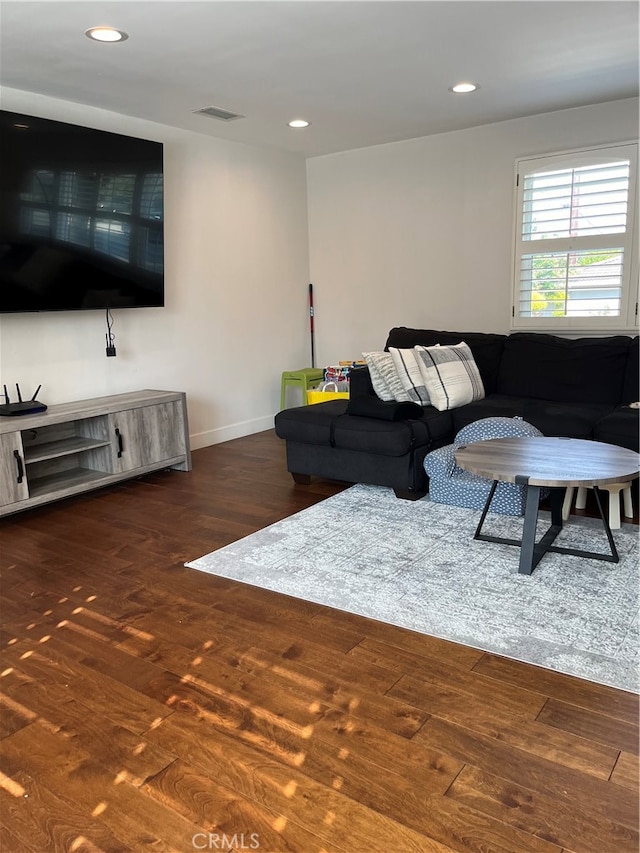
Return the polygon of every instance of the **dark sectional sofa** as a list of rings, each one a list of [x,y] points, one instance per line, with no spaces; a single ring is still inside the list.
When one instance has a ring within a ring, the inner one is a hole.
[[[280,411],[275,418],[276,434],[286,441],[287,468],[297,482],[306,483],[313,476],[353,483],[365,483],[392,487],[399,497],[416,498],[426,494],[428,482],[422,463],[427,452],[451,443],[459,430],[471,422],[488,417],[522,417],[546,435],[598,440],[638,451],[639,433],[638,410],[629,406],[640,398],[638,337],[617,336],[613,337],[569,339],[542,333],[516,333],[508,335],[427,330],[398,327],[391,329],[384,349],[466,342],[471,349],[484,383],[485,398],[449,411],[438,411],[431,406],[423,407],[420,416],[397,420],[348,414],[358,400],[375,396],[367,367],[355,368],[351,373],[350,401],[338,400]]]

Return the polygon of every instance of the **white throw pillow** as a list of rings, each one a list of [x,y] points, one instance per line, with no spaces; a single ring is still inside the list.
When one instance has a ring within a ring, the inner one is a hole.
[[[462,342],[456,345],[427,347],[417,346],[416,353],[421,373],[430,398],[431,404],[440,411],[456,408],[485,397],[485,392],[481,377],[471,351],[466,343]]]
[[[368,366],[374,391],[379,398],[385,401],[408,402],[412,401],[407,391],[404,390],[390,353],[382,351],[383,352],[364,352],[363,356]]]
[[[398,375],[402,385],[409,395],[412,401],[424,406],[429,405],[430,401],[428,392],[423,379],[414,349],[405,349],[390,347],[389,349]]]

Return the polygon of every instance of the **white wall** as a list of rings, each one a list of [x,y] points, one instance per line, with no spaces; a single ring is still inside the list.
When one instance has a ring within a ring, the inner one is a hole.
[[[145,388],[183,390],[187,393],[192,444],[195,448],[273,427],[273,415],[279,408],[280,373],[309,364],[308,297],[308,242],[305,163],[302,157],[251,147],[7,88],[0,90],[2,108],[164,142],[165,159],[165,309],[114,310],[117,358],[105,357],[105,312],[99,311],[6,315],[0,317],[0,380],[13,387],[17,381],[25,392],[43,384],[39,399],[50,404]]]
[[[464,331],[508,332],[510,320],[514,162],[518,157],[638,138],[638,99],[631,99],[529,117],[456,132],[314,158],[307,161],[311,276],[314,287],[318,359],[320,364],[361,357],[361,351],[382,348],[390,328],[396,325]]]

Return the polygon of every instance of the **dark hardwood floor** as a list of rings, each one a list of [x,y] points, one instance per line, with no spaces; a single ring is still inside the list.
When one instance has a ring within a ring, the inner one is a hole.
[[[638,696],[183,568],[183,564],[340,491],[342,484],[314,481],[310,487],[295,486],[285,469],[284,446],[271,431],[194,452],[192,473],[164,472],[5,519],[0,525],[2,563],[0,849],[5,853],[257,850],[264,853],[618,853],[638,850]]]

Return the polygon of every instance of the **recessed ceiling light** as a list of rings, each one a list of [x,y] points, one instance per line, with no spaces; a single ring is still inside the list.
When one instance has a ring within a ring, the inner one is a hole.
[[[448,90],[454,93],[470,93],[475,91],[480,87],[476,84],[471,82],[462,82],[451,86]]]
[[[97,27],[92,27],[85,31],[85,34],[88,38],[102,42],[119,42],[128,39],[128,35],[126,32],[107,26],[99,26]]]
[[[296,119],[288,122],[288,126],[294,128],[304,128],[310,126],[311,122],[303,119]]]

